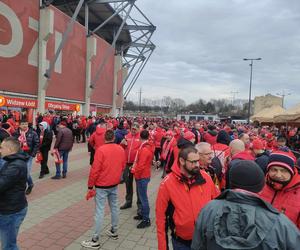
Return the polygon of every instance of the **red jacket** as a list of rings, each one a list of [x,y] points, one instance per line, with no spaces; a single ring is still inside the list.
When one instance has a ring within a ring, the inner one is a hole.
[[[238,159],[245,160],[250,160],[254,161],[255,159],[255,157],[248,151],[247,150],[240,152],[235,154],[235,155],[232,156],[232,160]]]
[[[97,125],[96,130],[91,136],[89,140],[89,144],[96,150],[97,149],[101,146],[105,144],[105,139],[104,137],[106,130],[105,128],[102,128],[98,126]]]
[[[140,146],[142,147],[138,150],[137,154],[137,158],[131,171],[134,175],[135,179],[141,179],[150,178],[151,174],[151,167],[154,154],[154,145],[149,143],[150,142],[145,142],[145,143]]]
[[[106,187],[113,187],[119,184],[121,179],[122,171],[124,170],[126,162],[125,159],[125,154],[124,150],[120,145],[113,143],[108,143],[98,148],[95,154],[94,161],[90,171],[88,183],[88,188],[96,187],[101,188]]]
[[[300,177],[297,173],[292,179],[290,183],[280,191],[276,191],[266,184],[261,193],[260,194],[261,198],[269,202],[279,211],[285,214],[290,220],[294,222],[300,230]]]
[[[157,228],[158,250],[167,250],[167,232],[170,221],[167,221],[167,216],[172,220],[171,224],[174,223],[175,227],[173,231],[179,238],[186,240],[191,240],[193,236],[194,228],[198,215],[201,210],[208,202],[216,197],[219,193],[211,179],[211,177],[202,170],[199,172],[201,173],[200,178],[196,180],[193,184],[188,184],[182,176],[181,171],[178,165],[174,163],[171,173],[165,177],[160,185],[156,202],[156,222]]]
[[[156,128],[155,133],[154,131],[154,135],[153,138],[154,136],[155,147],[157,148],[161,148],[161,141],[164,135],[164,134],[161,128]]]
[[[126,160],[127,163],[134,163],[134,162],[136,155],[137,152],[141,144],[141,141],[139,140],[140,136],[139,133],[135,135],[133,135],[130,133],[125,136],[125,140],[127,141],[127,146],[125,146]]]

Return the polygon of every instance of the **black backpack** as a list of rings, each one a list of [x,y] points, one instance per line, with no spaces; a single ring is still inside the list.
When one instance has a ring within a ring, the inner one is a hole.
[[[219,181],[220,182],[221,182],[223,175],[222,171],[223,167],[221,162],[219,158],[219,157],[226,149],[222,151],[217,155],[216,154],[216,153],[214,149],[214,157],[212,159],[211,164],[210,164],[215,174]]]

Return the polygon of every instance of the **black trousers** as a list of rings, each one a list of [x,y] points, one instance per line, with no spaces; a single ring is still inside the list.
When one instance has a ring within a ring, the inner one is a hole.
[[[82,143],[85,143],[86,141],[86,129],[82,129],[81,132],[82,139]]]
[[[48,162],[48,160],[49,150],[42,150],[39,152],[41,152],[43,159],[40,164],[41,164],[41,169],[40,174],[42,175],[47,174],[49,173],[49,169],[47,164]]]
[[[159,161],[160,159],[161,148],[155,148],[154,157],[155,155],[155,161]]]
[[[124,172],[123,177],[125,182],[126,188],[126,195],[125,199],[127,204],[132,204],[133,196],[133,179],[134,179],[133,175],[130,171],[130,166],[131,168],[133,164],[131,163],[127,163]],[[141,214],[141,202],[139,197],[136,192],[137,198],[137,205],[138,209],[137,213],[140,214]],[[136,189],[137,191],[137,186]]]

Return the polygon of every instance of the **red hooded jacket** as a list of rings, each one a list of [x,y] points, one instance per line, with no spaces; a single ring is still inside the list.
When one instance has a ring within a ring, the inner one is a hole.
[[[148,142],[144,142],[146,143],[141,144],[141,146],[137,153],[136,161],[135,162],[131,171],[134,175],[135,179],[141,179],[150,178],[151,176],[151,167],[154,154],[154,145],[153,145]]]
[[[290,183],[281,190],[277,191],[272,188],[266,184],[261,193],[260,192],[260,197],[270,203],[279,211],[285,214],[290,220],[294,222],[296,226],[300,229],[300,178],[299,174],[295,174]]]
[[[120,183],[122,173],[125,167],[125,154],[124,150],[120,145],[113,143],[105,144],[98,148],[95,154],[94,161],[90,171],[88,182],[88,187],[90,188],[94,187],[103,188],[114,187]]]
[[[104,137],[106,130],[105,128],[102,128],[98,126],[97,125],[96,130],[91,136],[89,140],[89,144],[96,150],[97,149],[101,146],[105,144],[105,139]]]
[[[164,250],[168,249],[167,234],[169,226],[174,234],[184,240],[192,240],[195,225],[198,215],[201,210],[208,202],[216,197],[219,193],[211,179],[211,177],[203,171],[200,171],[201,175],[196,179],[194,183],[190,184],[186,181],[187,177],[183,177],[180,169],[176,162],[174,163],[171,173],[165,177],[160,185],[156,202],[156,223],[157,227],[158,249],[160,250]],[[172,228],[173,224],[175,228]]]

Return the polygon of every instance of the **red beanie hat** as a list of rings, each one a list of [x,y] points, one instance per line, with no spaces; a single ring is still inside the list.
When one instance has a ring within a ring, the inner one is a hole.
[[[186,132],[185,132],[183,137],[185,138],[183,139],[190,140],[195,139],[195,134],[193,132],[189,131],[188,131]]]
[[[254,141],[253,139],[252,145],[252,149],[255,150],[263,150],[264,148],[263,142],[259,139],[255,139]]]

